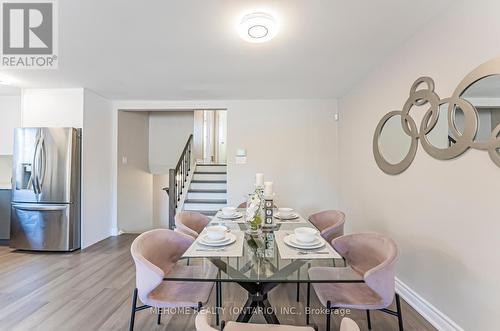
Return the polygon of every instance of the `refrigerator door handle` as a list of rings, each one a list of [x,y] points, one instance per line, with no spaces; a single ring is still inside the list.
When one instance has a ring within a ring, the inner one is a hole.
[[[37,169],[38,185],[39,193],[41,193],[45,177],[46,171],[46,151],[44,137],[42,136],[41,138],[39,150],[40,150],[39,163],[39,168]]]
[[[32,211],[57,211],[64,210],[70,206],[68,205],[50,205],[30,204],[12,204],[12,207],[19,210]]]
[[[33,191],[35,194],[39,194],[40,192],[38,189],[38,183],[37,164],[38,160],[37,156],[41,137],[38,137],[36,141],[34,149],[33,158],[31,166],[31,176],[30,181],[33,187]]]

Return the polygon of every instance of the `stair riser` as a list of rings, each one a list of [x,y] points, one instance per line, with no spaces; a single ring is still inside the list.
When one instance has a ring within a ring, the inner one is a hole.
[[[225,174],[197,174],[195,173],[193,177],[193,180],[227,180],[227,175]]]
[[[226,172],[227,168],[226,166],[203,166],[199,165],[196,167],[196,171],[207,172]]]
[[[227,199],[227,194],[225,193],[188,193],[188,199]]]
[[[193,189],[226,189],[226,183],[191,183],[190,188]]]
[[[183,209],[186,210],[194,211],[205,210],[213,210],[215,211],[220,209],[226,206],[226,204],[211,204],[191,203],[185,203]]]

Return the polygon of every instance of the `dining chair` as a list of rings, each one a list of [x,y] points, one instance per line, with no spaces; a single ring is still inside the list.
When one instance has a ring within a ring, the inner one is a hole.
[[[224,323],[224,320],[221,324],[220,330],[227,331],[317,331],[317,329],[309,326],[298,326],[278,325],[258,324],[248,323],[230,322]],[[201,311],[196,315],[195,323],[196,331],[219,331],[209,325],[208,321],[208,316],[209,314],[205,311]],[[346,329],[346,331],[351,331],[350,329]],[[356,331],[353,328],[352,331]]]
[[[345,214],[343,212],[336,210],[326,210],[313,214],[309,216],[309,221],[319,230],[322,237],[329,243],[334,239],[343,235],[344,233]]]
[[[334,239],[344,234],[345,215],[343,212],[336,210],[326,210],[310,215],[308,219],[310,223],[311,223],[320,231],[320,235],[329,243]],[[300,283],[296,283],[296,301],[299,302],[300,300]],[[335,266],[335,260],[334,263]]]
[[[347,317],[344,317],[341,322],[340,329],[340,331],[360,331],[360,329],[356,322],[351,319]]]
[[[210,222],[211,218],[207,216],[197,212],[189,211],[181,211],[175,215],[175,231],[178,231],[188,235],[196,239],[203,230]],[[223,298],[222,295],[222,282],[216,282],[216,301],[219,307],[220,305],[221,307]],[[217,325],[219,325],[219,318],[217,313]],[[187,262],[189,266],[190,260],[188,257]]]
[[[131,316],[130,321],[130,330],[133,330],[136,312],[152,307],[158,311],[157,323],[161,324],[161,313],[163,309],[172,308],[192,308],[200,310],[203,305],[207,302],[211,293],[214,283],[210,282],[163,281],[164,276],[174,270],[180,276],[184,275],[188,276],[193,273],[202,273],[201,266],[176,266],[176,262],[195,240],[191,236],[167,229],[155,229],[140,234],[133,242],[131,246],[131,252],[136,268],[136,287],[133,292]],[[137,296],[144,305],[137,307]]]
[[[338,237],[332,241],[333,248],[348,261],[349,267],[344,268],[326,267],[313,267],[308,270],[310,280],[319,279],[336,279],[340,273],[351,270],[363,277],[365,283],[313,283],[312,285],[319,300],[326,308],[327,313],[326,320],[326,330],[330,331],[330,318],[332,310],[339,308],[345,308],[366,310],[368,329],[371,330],[370,310],[379,310],[397,317],[400,331],[403,331],[403,322],[399,295],[395,291],[395,265],[398,255],[397,246],[393,240],[383,235],[374,233],[358,233]],[[310,304],[310,283],[308,283],[307,292],[307,308]],[[388,309],[395,297],[396,311]],[[305,322],[309,323],[309,317],[307,313]]]
[[[198,236],[208,224],[212,220],[207,216],[197,212],[187,211],[181,211],[175,215],[175,226],[177,231],[187,234],[194,238]]]

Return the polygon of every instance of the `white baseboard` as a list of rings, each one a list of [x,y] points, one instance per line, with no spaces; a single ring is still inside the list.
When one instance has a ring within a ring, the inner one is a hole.
[[[111,236],[117,236],[119,235],[119,231],[118,228],[114,227],[111,229]]]
[[[449,331],[465,331],[450,318],[439,310],[418,294],[396,277],[396,292],[412,307],[422,316],[438,330]],[[403,316],[403,322],[404,320],[404,314]]]

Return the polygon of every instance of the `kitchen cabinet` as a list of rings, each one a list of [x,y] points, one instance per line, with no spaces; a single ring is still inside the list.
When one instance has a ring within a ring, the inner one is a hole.
[[[21,126],[21,96],[0,96],[0,155],[13,155],[13,140],[14,128]]]
[[[10,238],[10,211],[11,193],[11,189],[0,189],[0,240],[5,240]]]

